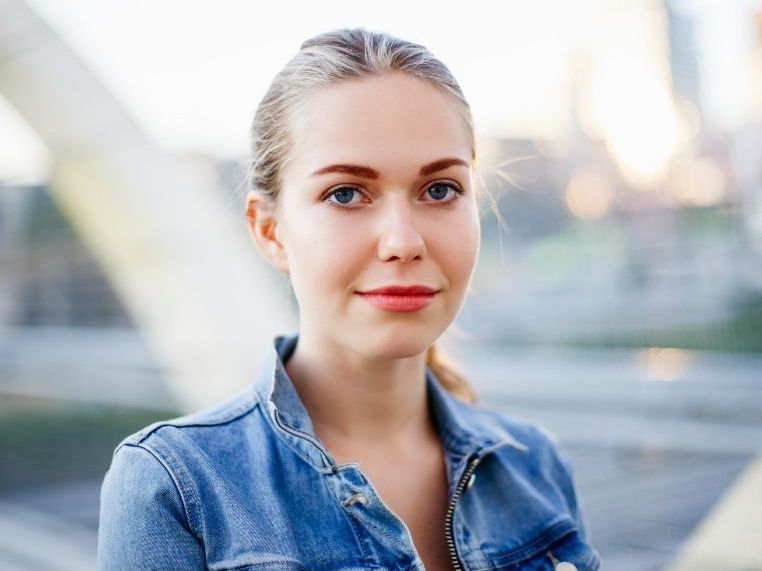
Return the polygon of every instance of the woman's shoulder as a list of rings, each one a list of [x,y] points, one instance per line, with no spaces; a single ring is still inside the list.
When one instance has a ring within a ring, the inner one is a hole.
[[[562,443],[556,434],[546,426],[522,415],[508,411],[496,405],[479,402],[471,405],[473,412],[473,417],[481,429],[503,441],[510,441],[515,445],[503,449],[498,455],[503,456],[517,469],[525,469],[531,472],[537,472],[565,479],[573,475],[574,470]]]
[[[155,454],[177,453],[184,448],[219,444],[221,439],[229,439],[234,433],[250,430],[252,422],[257,422],[257,416],[253,414],[259,406],[259,401],[255,392],[249,387],[238,392],[224,400],[197,411],[172,418],[157,421],[145,426],[122,439],[114,450],[114,455],[124,446],[138,446],[148,449]]]
[[[223,401],[196,412],[152,423],[124,438],[115,448],[101,487],[98,562],[98,569],[123,568],[148,568],[144,555],[151,552],[157,557],[166,557],[166,561],[152,561],[159,568],[204,568],[204,550],[200,538],[207,542],[207,524],[200,498],[209,498],[214,492],[215,479],[219,465],[234,468],[238,464],[222,461],[244,445],[256,443],[258,439],[246,438],[258,430],[258,402],[255,392],[250,388],[239,392]],[[168,534],[172,536],[175,553],[163,543]]]
[[[511,473],[521,473],[525,476],[520,479],[522,484],[532,489],[526,497],[536,497],[555,498],[564,504],[582,533],[586,534],[586,525],[581,515],[577,497],[575,469],[563,443],[554,432],[538,422],[510,412],[493,405],[476,404],[482,415],[501,428],[522,447],[518,450],[514,447],[503,447],[495,452],[502,465],[509,467]]]
[[[556,451],[559,447],[559,439],[554,432],[536,421],[522,415],[514,413],[495,404],[478,401],[474,403],[463,403],[470,411],[470,418],[477,428],[486,432],[501,433],[516,441],[520,448],[524,448],[528,451]]]

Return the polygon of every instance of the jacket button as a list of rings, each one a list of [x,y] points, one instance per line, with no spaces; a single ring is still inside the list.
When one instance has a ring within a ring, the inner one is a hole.
[[[577,567],[572,563],[563,561],[558,563],[555,567],[555,571],[577,571]]]

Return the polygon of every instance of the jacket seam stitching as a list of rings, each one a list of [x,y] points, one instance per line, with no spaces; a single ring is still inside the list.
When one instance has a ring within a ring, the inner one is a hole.
[[[193,504],[197,506],[201,505],[200,500],[190,479],[188,478],[179,462],[169,454],[163,454],[147,443],[145,444],[141,443],[135,446],[142,448],[152,454],[162,465],[170,476],[181,500],[188,526],[203,543],[206,533],[205,525],[203,519],[194,517],[188,500],[183,492],[184,487],[187,489],[187,493],[191,496]],[[197,519],[198,526],[194,523]],[[173,472],[173,467],[177,473]]]
[[[175,476],[161,457],[151,449],[141,444],[125,443],[117,447],[117,450],[123,446],[128,447],[137,448],[146,452],[155,458],[156,460],[167,473],[173,485],[183,507],[183,514],[188,525],[188,529],[193,529],[190,518],[188,514],[188,506]]]
[[[280,441],[294,454],[313,469],[322,474],[326,472],[326,468],[322,466],[316,466],[312,458],[301,450],[290,441],[279,427],[268,411],[267,405],[266,407],[261,400],[258,403],[260,412],[264,418],[265,423],[273,433],[276,439]],[[295,437],[307,441],[303,436],[293,435]]]
[[[129,436],[124,442],[125,444],[136,445],[140,445],[150,436],[161,428],[168,426],[177,428],[196,427],[204,427],[221,426],[233,422],[254,411],[260,404],[258,400],[254,398],[253,402],[248,402],[241,404],[218,419],[213,418],[206,421],[200,419],[192,421],[178,421],[166,420],[158,422],[148,430],[144,432],[139,432],[135,440],[131,441]]]
[[[379,569],[379,566],[369,557],[359,533],[356,523],[352,515],[347,513],[343,508],[342,510],[346,519],[349,523],[355,537],[357,543],[365,561],[373,564],[373,569]]]

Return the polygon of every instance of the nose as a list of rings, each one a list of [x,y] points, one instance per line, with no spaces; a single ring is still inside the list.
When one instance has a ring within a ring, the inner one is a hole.
[[[384,261],[391,261],[398,260],[404,262],[420,259],[426,254],[425,241],[416,228],[411,206],[405,199],[391,201],[388,207],[383,214],[383,226],[378,245],[378,254],[380,259]]]

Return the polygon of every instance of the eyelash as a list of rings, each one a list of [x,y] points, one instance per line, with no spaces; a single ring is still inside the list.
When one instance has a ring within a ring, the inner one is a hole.
[[[355,206],[343,205],[340,203],[329,200],[329,198],[339,191],[344,190],[352,190],[359,193],[359,187],[352,185],[340,185],[325,195],[323,201],[327,203],[329,206],[345,210],[356,208]],[[453,181],[449,180],[442,180],[440,181],[434,181],[428,185],[424,192],[428,192],[433,187],[439,185],[447,186],[456,191],[456,197],[450,200],[444,201],[438,201],[434,200],[435,203],[439,202],[443,204],[447,204],[455,201],[465,192],[461,186]]]

